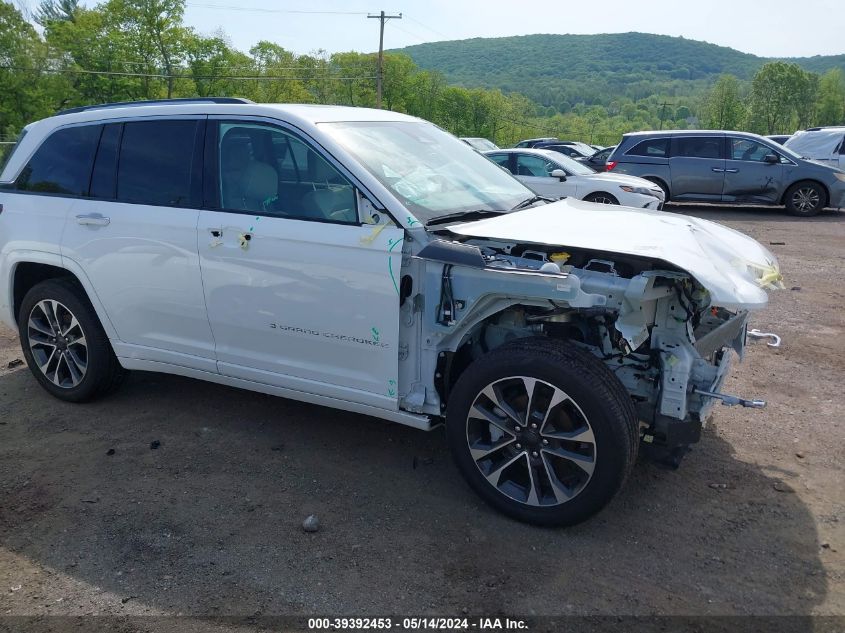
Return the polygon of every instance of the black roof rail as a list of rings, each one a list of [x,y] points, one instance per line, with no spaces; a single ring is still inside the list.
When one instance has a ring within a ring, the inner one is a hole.
[[[248,99],[235,97],[199,97],[195,98],[180,98],[117,102],[75,107],[59,111],[57,115],[71,114],[93,110],[123,107],[133,107],[151,105],[180,104],[201,103],[228,104],[250,104],[255,103]]]

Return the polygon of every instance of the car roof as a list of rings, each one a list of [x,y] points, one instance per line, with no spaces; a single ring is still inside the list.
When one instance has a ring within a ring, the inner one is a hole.
[[[197,101],[187,102],[113,105],[105,104],[101,107],[92,107],[84,110],[58,114],[48,119],[58,125],[103,120],[175,115],[246,115],[276,117],[282,116],[284,120],[314,124],[328,122],[405,121],[420,121],[417,118],[387,110],[346,106],[306,104],[228,103],[213,103]]]
[[[625,134],[626,137],[664,137],[693,135],[698,136],[722,136],[727,135],[738,136],[742,136],[750,138],[766,138],[753,133],[728,130],[704,130],[686,129],[684,130],[659,130],[630,132]]]
[[[158,117],[179,116],[249,116],[280,120],[312,134],[317,133],[317,124],[336,122],[423,122],[418,118],[386,110],[345,106],[302,104],[264,104],[235,102],[215,103],[208,100],[180,101],[159,101],[147,103],[105,104],[67,111],[29,124],[24,128],[26,133],[0,174],[0,178],[19,173],[23,163],[48,135],[60,127],[89,123],[102,123]]]

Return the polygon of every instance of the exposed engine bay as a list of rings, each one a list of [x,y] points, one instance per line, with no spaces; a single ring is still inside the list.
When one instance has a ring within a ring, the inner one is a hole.
[[[690,274],[662,261],[630,255],[474,238],[435,242],[403,262],[403,271],[409,271],[416,282],[406,284],[414,289],[402,298],[400,338],[400,384],[410,386],[399,401],[402,409],[435,415],[441,414],[457,376],[474,360],[514,339],[539,336],[567,340],[589,350],[609,367],[632,396],[641,422],[641,439],[660,458],[682,455],[688,445],[697,441],[713,404],[720,399],[745,406],[764,406],[760,403],[718,393],[730,367],[733,349],[741,358],[744,352],[748,312],[711,305],[711,294]],[[422,352],[421,363],[412,357],[417,346]],[[418,376],[408,376],[418,366],[423,370]]]

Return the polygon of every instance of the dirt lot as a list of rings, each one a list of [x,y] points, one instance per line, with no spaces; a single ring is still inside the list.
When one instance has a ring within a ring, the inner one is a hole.
[[[595,519],[569,530],[543,530],[513,522],[485,507],[459,478],[439,430],[429,434],[359,416],[176,377],[135,373],[118,394],[90,405],[65,405],[42,392],[25,367],[7,369],[8,361],[21,357],[15,335],[0,328],[0,615],[150,614],[462,614],[845,614],[845,407],[842,402],[845,349],[845,213],[832,211],[812,220],[798,220],[770,210],[684,207],[683,211],[720,221],[752,235],[779,255],[788,288],[773,295],[769,308],[753,317],[752,326],[783,335],[784,347],[775,351],[758,342],[726,386],[728,391],[769,400],[765,411],[719,407],[701,442],[674,473],[641,462],[619,498]],[[302,532],[300,522],[310,513],[318,513],[323,528],[313,535]]]

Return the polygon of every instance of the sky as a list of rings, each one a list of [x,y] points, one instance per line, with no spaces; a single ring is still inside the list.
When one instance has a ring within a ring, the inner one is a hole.
[[[557,0],[516,2],[512,0],[325,0],[187,0],[185,22],[205,35],[222,28],[236,48],[245,51],[262,39],[273,41],[287,49],[300,54],[323,49],[330,53],[353,50],[367,53],[378,49],[378,20],[365,17],[370,13],[403,14],[403,19],[386,22],[385,49],[433,41],[543,33],[613,33],[635,31],[669,35],[710,42],[765,57],[794,57],[845,53],[845,0],[707,0],[691,3],[674,0]],[[84,0],[86,5],[96,4],[95,0]]]

